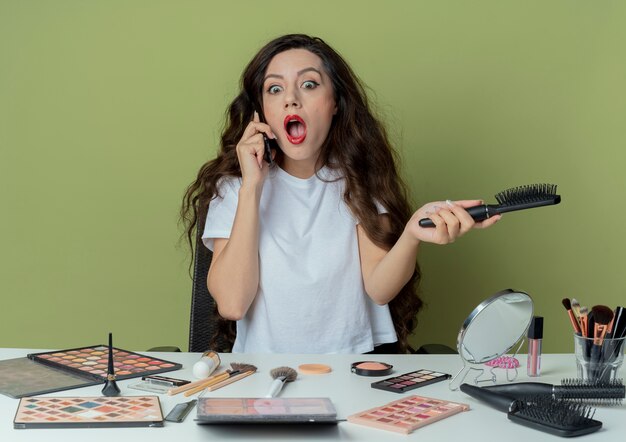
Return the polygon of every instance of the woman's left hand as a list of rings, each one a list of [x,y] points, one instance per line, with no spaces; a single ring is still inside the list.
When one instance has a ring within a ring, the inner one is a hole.
[[[442,201],[429,203],[421,207],[415,212],[405,227],[405,232],[415,239],[420,241],[438,244],[447,244],[453,242],[473,228],[486,228],[491,226],[497,222],[501,217],[501,215],[495,215],[481,222],[476,222],[468,213],[465,209],[485,203],[480,200],[460,200],[458,201]],[[436,227],[419,227],[419,221],[424,218],[430,218]]]

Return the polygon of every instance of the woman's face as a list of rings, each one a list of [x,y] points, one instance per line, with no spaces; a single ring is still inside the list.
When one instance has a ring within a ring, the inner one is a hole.
[[[323,68],[321,59],[310,51],[303,49],[291,49],[278,54],[269,63],[264,80],[262,97],[265,119],[270,126],[285,156],[283,167],[287,172],[308,170],[312,175],[322,145],[326,139],[331,126],[333,117],[337,110],[331,80]]]

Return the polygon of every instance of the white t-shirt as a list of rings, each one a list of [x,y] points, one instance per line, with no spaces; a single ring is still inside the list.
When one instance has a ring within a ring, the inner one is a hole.
[[[357,221],[343,200],[344,180],[322,181],[315,175],[307,179],[293,177],[278,167],[273,167],[265,181],[260,202],[260,231],[259,242],[260,276],[258,292],[245,317],[237,322],[237,336],[232,352],[283,353],[362,353],[370,351],[378,344],[395,342],[397,338],[388,306],[380,306],[374,303],[365,292],[361,272],[356,225]],[[203,238],[204,244],[213,250],[213,238],[229,238],[235,216],[241,179],[237,177],[226,177],[218,185],[219,195],[210,202]],[[326,179],[337,177],[336,173],[324,168],[317,174]]]

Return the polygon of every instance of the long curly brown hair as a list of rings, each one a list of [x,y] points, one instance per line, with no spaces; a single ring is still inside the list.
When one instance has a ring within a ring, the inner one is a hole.
[[[332,81],[337,111],[326,140],[321,149],[318,165],[338,170],[345,179],[344,200],[371,240],[388,251],[400,237],[412,213],[408,200],[406,187],[398,174],[396,166],[396,154],[390,144],[384,127],[372,113],[364,87],[345,60],[320,38],[299,34],[291,34],[276,38],[263,47],[246,67],[241,78],[241,91],[229,106],[226,115],[227,121],[221,137],[221,148],[216,158],[209,161],[201,167],[196,179],[186,190],[181,210],[181,219],[186,228],[187,240],[193,250],[195,237],[205,223],[209,203],[217,194],[217,183],[222,176],[242,176],[235,148],[255,110],[262,111],[262,95],[263,81],[268,65],[275,55],[290,49],[305,49],[320,57],[327,74]],[[423,304],[417,293],[420,276],[419,265],[409,281],[389,304],[390,311],[398,338],[399,351],[404,352],[408,349],[408,337],[417,325],[417,314]],[[385,208],[390,224],[390,229],[384,229],[375,202],[379,202]],[[282,155],[278,150],[276,160],[281,165]],[[232,323],[224,326],[232,333]]]

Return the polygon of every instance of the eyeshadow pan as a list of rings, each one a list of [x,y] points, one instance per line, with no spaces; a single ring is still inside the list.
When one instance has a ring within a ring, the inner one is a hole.
[[[410,390],[444,380],[449,379],[451,375],[444,373],[421,369],[408,373],[403,374],[372,383],[370,387],[374,388],[399,393],[403,393]]]

